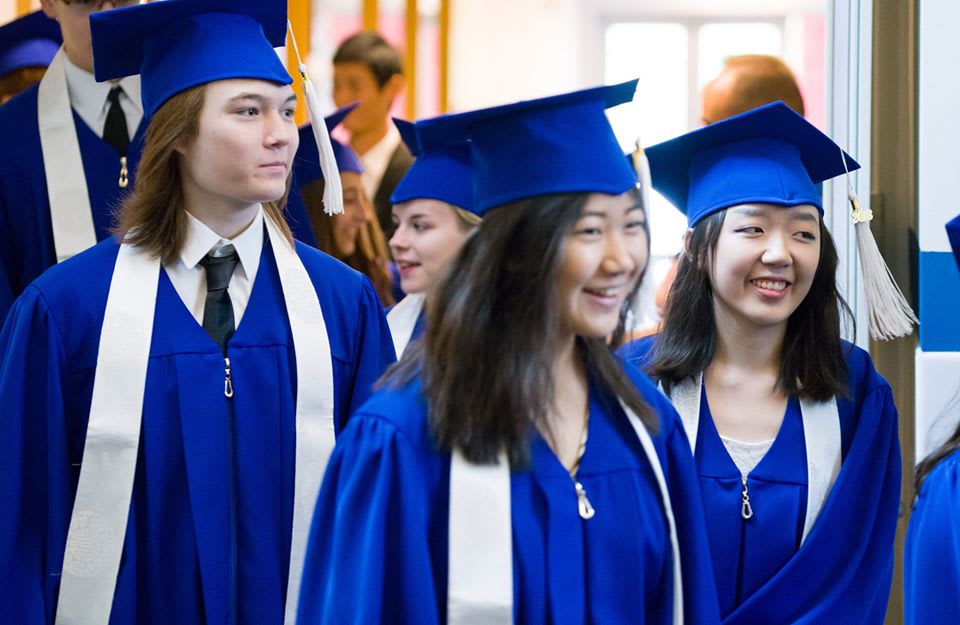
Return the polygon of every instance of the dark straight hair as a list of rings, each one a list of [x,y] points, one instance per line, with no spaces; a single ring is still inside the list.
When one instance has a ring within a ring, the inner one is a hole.
[[[819,223],[821,248],[820,258],[809,293],[788,319],[776,388],[782,393],[816,401],[824,401],[847,394],[847,369],[841,339],[841,313],[853,324],[852,314],[836,287],[836,274],[839,262],[834,241],[821,219]],[[673,386],[704,371],[715,355],[716,333],[710,272],[715,262],[716,247],[727,211],[722,210],[703,219],[692,228],[686,254],[681,254],[675,280],[669,294],[661,330],[654,341],[648,372],[661,381],[668,394]]]
[[[529,441],[531,422],[549,434],[548,409],[554,396],[553,367],[561,325],[560,304],[556,288],[558,270],[563,258],[566,239],[584,210],[589,194],[555,194],[520,201],[499,207],[487,214],[475,233],[468,238],[444,280],[427,296],[427,324],[423,339],[411,345],[384,380],[392,386],[407,383],[420,373],[430,412],[430,427],[437,445],[443,450],[460,449],[467,459],[476,463],[495,463],[498,451],[505,448],[514,466],[527,466],[530,458]],[[622,342],[628,307],[626,301],[612,340],[576,337],[576,350],[584,362],[590,381],[625,402],[651,430],[656,430],[658,421],[612,351]]]

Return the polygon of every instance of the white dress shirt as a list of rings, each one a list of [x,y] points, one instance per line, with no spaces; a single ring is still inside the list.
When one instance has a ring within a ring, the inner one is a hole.
[[[132,140],[143,117],[139,76],[131,76],[121,79],[118,83],[109,82],[96,83],[93,74],[78,67],[64,56],[66,77],[71,106],[96,135],[102,138],[109,106],[107,97],[112,87],[117,83],[123,88],[120,103],[126,118],[129,138]]]
[[[205,269],[198,263],[209,253],[218,256],[229,253],[229,245],[235,249],[239,257],[239,261],[228,285],[228,293],[233,304],[235,327],[238,327],[247,306],[259,266],[264,236],[263,212],[261,207],[250,225],[241,234],[230,240],[222,238],[197,218],[187,212],[188,225],[185,239],[178,261],[163,266],[179,296],[198,324],[202,324],[207,288]]]
[[[372,201],[375,197],[390,160],[399,145],[401,138],[399,132],[394,125],[390,122],[387,134],[364,154],[359,156],[364,171],[361,176],[362,183],[367,197]]]

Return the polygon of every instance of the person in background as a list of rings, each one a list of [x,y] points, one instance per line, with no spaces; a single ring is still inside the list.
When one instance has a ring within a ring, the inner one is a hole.
[[[442,141],[421,140],[417,128],[432,122],[423,119],[416,124],[396,119],[395,123],[405,143],[416,158],[413,165],[398,185],[391,197],[395,230],[389,242],[399,274],[401,287],[406,296],[387,314],[396,353],[400,356],[409,342],[422,334],[425,321],[424,300],[429,291],[442,281],[466,240],[482,220],[475,212],[470,147],[465,143],[447,145]]]
[[[953,411],[959,425],[945,443],[919,463],[916,470],[916,499],[910,520],[905,545],[904,581],[905,599],[905,625],[925,625],[929,623],[960,623],[960,399],[946,408]],[[960,214],[947,224],[946,228],[955,259],[960,271]],[[960,398],[960,386],[956,392]]]
[[[730,57],[725,62],[720,74],[704,87],[701,98],[703,124],[708,125],[776,101],[782,101],[801,116],[805,115],[804,102],[794,74],[784,61],[777,57],[768,55],[750,54]]]
[[[428,323],[422,340],[410,345],[382,387],[352,419],[333,453],[314,517],[299,614],[300,625],[352,623],[438,624],[509,623],[688,625],[718,622],[692,460],[682,429],[669,403],[639,371],[617,360],[606,337],[622,337],[626,316],[625,300],[637,289],[650,250],[645,217],[635,174],[623,157],[604,110],[633,99],[634,82],[437,118],[421,129],[439,133],[452,145],[469,140],[475,181],[475,211],[484,217],[428,300]]]
[[[891,581],[900,487],[900,456],[896,411],[890,386],[876,371],[867,352],[841,339],[841,319],[849,310],[837,290],[838,251],[823,221],[823,205],[815,183],[860,168],[837,144],[780,102],[699,129],[647,149],[653,186],[686,215],[690,226],[660,333],[623,347],[623,355],[656,378],[679,411],[697,463],[721,615],[726,625],[784,625],[802,622],[880,625],[884,619]]]
[[[286,41],[286,4],[259,0],[164,0],[96,14],[90,19],[98,80],[142,74],[142,107],[149,121],[138,185],[121,207],[116,235],[48,270],[15,301],[0,339],[0,621],[21,624],[292,624],[313,504],[335,436],[372,391],[373,383],[394,359],[387,324],[373,288],[364,276],[294,238],[282,214],[298,140],[292,79],[274,51]]]
[[[14,96],[40,81],[46,69],[62,43],[59,25],[40,11],[36,11],[0,27],[0,104],[4,103]]]
[[[389,307],[395,303],[387,244],[375,218],[367,195],[361,182],[363,167],[353,150],[335,139],[331,139],[343,190],[344,211],[342,215],[327,216],[323,211],[324,180],[320,167],[318,150],[311,125],[307,124],[300,128],[300,145],[294,164],[294,180],[298,188],[291,194],[290,203],[302,202],[313,226],[318,248],[367,276],[373,284],[384,307]],[[342,108],[326,118],[325,123],[331,132],[358,106],[354,104]]]
[[[348,38],[340,44],[333,57],[333,101],[339,108],[358,101],[360,106],[344,120],[343,125],[350,133],[350,145],[359,156],[364,169],[363,184],[367,197],[372,200],[376,217],[381,230],[388,239],[392,233],[391,194],[412,163],[413,157],[390,120],[391,107],[404,88],[404,68],[401,54],[380,35],[371,31],[362,31]]]

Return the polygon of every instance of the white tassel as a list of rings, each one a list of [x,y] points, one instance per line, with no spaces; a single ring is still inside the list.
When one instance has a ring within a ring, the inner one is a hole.
[[[844,153],[841,148],[841,158],[845,171],[848,189],[848,198],[852,211],[852,221],[855,226],[858,251],[870,318],[870,333],[873,338],[879,340],[890,340],[911,334],[913,326],[919,323],[913,310],[902,293],[880,252],[869,224],[873,217],[872,210],[861,208],[856,194],[852,187]]]
[[[323,198],[324,210],[327,215],[343,214],[343,195],[342,186],[330,137],[320,108],[318,99],[312,83],[309,78],[306,67],[300,55],[291,24],[288,19],[288,29],[298,63],[298,67],[302,80],[302,85],[308,109],[313,134],[318,147],[321,171],[325,181]]]

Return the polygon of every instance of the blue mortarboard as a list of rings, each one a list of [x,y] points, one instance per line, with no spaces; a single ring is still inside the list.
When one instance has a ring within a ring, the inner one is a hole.
[[[165,0],[91,14],[90,18],[96,80],[103,81],[140,73],[142,98],[145,114],[151,116],[170,97],[188,88],[217,80],[236,78],[262,79],[280,84],[290,84],[292,79],[274,49],[285,44],[287,22],[286,3],[275,0]]]
[[[570,93],[425,120],[417,123],[420,141],[426,144],[452,144],[470,140],[474,178],[475,212],[480,215],[494,207],[520,199],[556,193],[592,192],[619,195],[636,185],[636,175],[628,164],[605,115],[604,109],[631,101],[635,92],[637,80],[616,85],[589,89]]]
[[[688,217],[691,227],[710,214],[735,205],[750,203],[767,203],[784,206],[813,205],[823,214],[822,200],[815,184],[844,173],[843,153],[848,171],[859,169],[859,165],[832,140],[782,102],[776,102],[688,133],[646,149],[652,175],[653,186]]]
[[[319,152],[311,124],[306,124],[299,129],[300,143],[293,166],[297,184],[301,186],[324,178],[321,170]],[[363,168],[355,152],[349,147],[331,137],[331,142],[338,170],[342,172],[363,173]],[[358,103],[354,103],[343,107],[323,118],[328,132],[332,132],[343,120],[347,115],[355,109]]]
[[[0,27],[0,77],[16,70],[29,67],[47,67],[62,43],[60,28],[56,21],[47,17],[39,10]]]
[[[960,215],[958,215],[946,224],[946,228],[948,236],[958,268],[960,268]]]
[[[448,203],[468,211],[474,212],[473,183],[470,148],[467,142],[458,143],[447,145],[443,143],[432,145],[422,142],[419,136],[418,127],[421,122],[415,124],[404,120],[393,119],[404,142],[416,159],[403,178],[399,182],[390,198],[391,203],[397,204],[420,198],[433,199]]]

